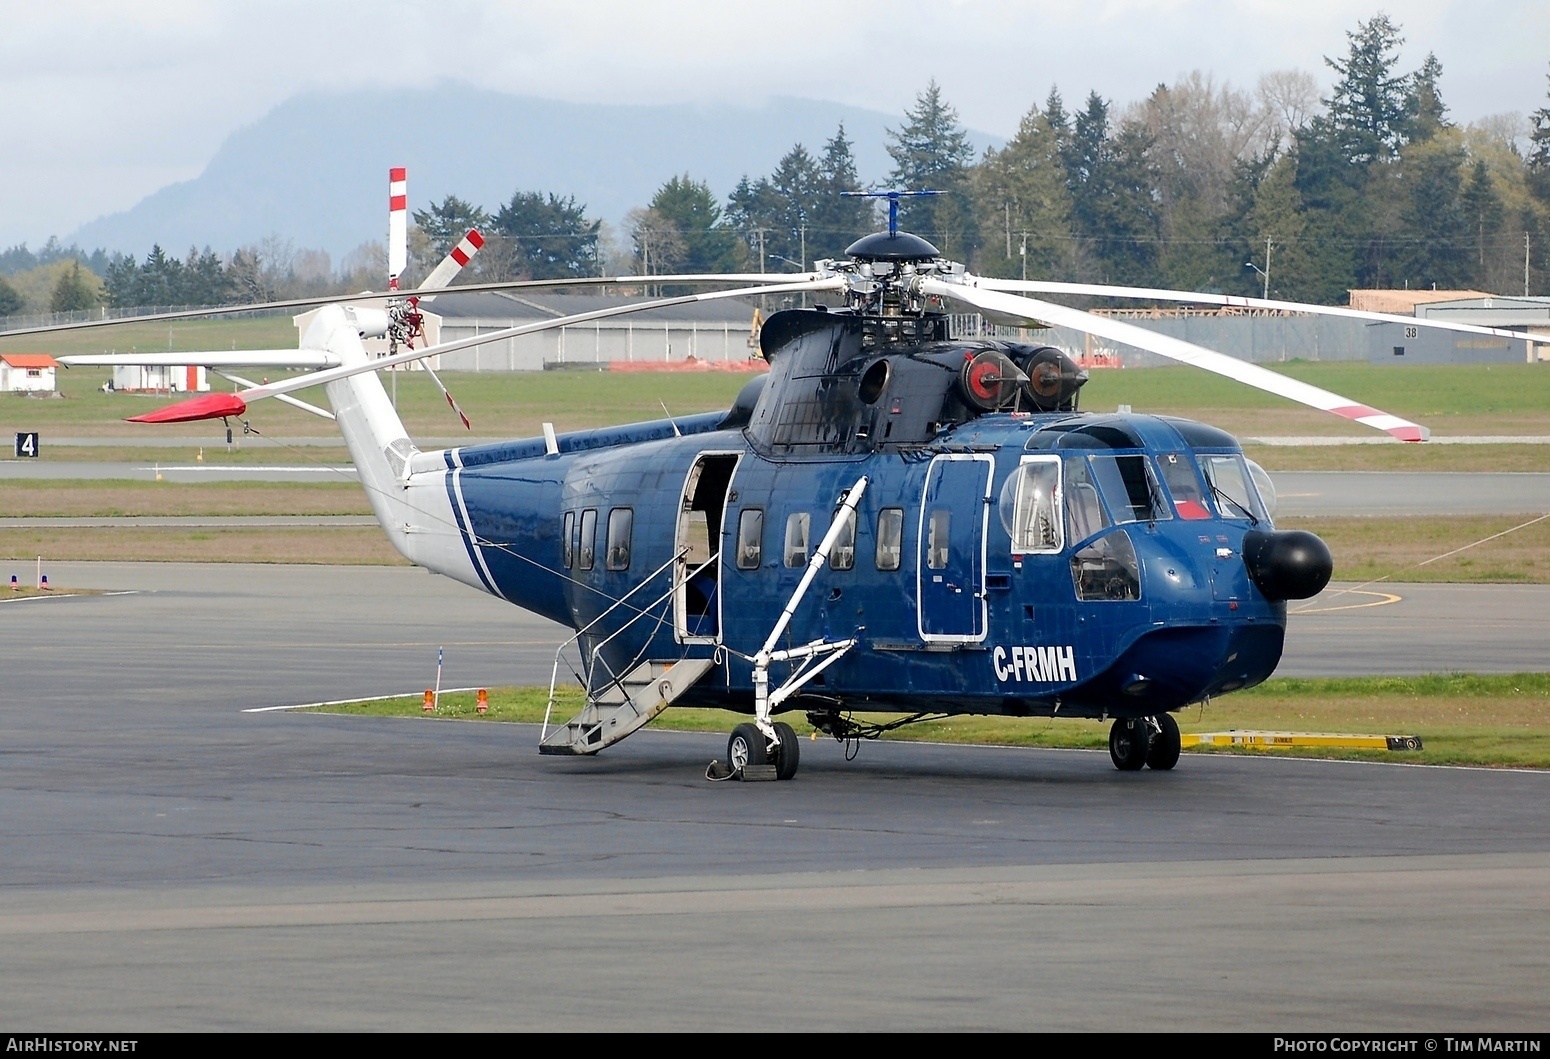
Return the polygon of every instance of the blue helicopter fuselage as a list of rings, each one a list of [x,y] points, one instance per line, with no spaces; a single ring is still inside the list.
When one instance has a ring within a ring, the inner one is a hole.
[[[1231,436],[1199,424],[1142,415],[986,414],[940,430],[927,443],[894,450],[812,454],[762,452],[751,432],[720,413],[561,436],[554,453],[539,439],[450,451],[447,486],[466,549],[488,591],[585,633],[583,652],[599,650],[615,674],[641,659],[715,658],[718,666],[679,702],[752,711],[751,662],[787,605],[844,492],[867,479],[854,524],[795,611],[783,644],[856,639],[856,645],[784,707],[1019,715],[1148,716],[1265,680],[1281,657],[1287,606],[1258,590],[1243,560],[1246,533],[1269,526],[1245,470],[1234,479],[1247,495],[1224,496],[1214,479],[1243,461]]]

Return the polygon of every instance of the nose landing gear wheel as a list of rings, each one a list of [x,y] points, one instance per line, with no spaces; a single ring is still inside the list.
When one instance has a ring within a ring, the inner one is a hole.
[[[1177,764],[1181,751],[1181,740],[1179,728],[1174,718],[1169,714],[1164,713],[1154,718],[1160,728],[1160,732],[1153,734],[1146,756],[1146,765],[1155,770],[1170,770]]]
[[[1151,728],[1145,719],[1117,719],[1110,730],[1109,743],[1111,758],[1116,768],[1122,771],[1139,771],[1146,763],[1151,741]]]

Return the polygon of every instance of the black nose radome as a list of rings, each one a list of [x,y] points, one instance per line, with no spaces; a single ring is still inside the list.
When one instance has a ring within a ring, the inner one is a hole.
[[[1306,531],[1268,532],[1252,530],[1245,534],[1242,551],[1244,563],[1253,582],[1268,599],[1280,601],[1309,598],[1319,593],[1327,584],[1333,572],[1333,561],[1329,549],[1319,537]]]

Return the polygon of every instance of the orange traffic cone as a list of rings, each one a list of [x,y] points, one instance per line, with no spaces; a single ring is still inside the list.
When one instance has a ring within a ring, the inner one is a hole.
[[[488,699],[488,689],[480,688],[477,693],[477,700],[476,709],[478,714],[483,715],[487,714],[489,708]]]
[[[426,713],[434,712],[434,692],[430,689],[426,689],[424,693],[422,704],[422,711]]]

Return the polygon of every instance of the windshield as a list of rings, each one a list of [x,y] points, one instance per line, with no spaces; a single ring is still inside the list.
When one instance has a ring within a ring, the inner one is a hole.
[[[1255,524],[1267,520],[1267,515],[1242,456],[1237,454],[1208,454],[1197,457],[1220,516],[1225,519],[1246,520]]]

